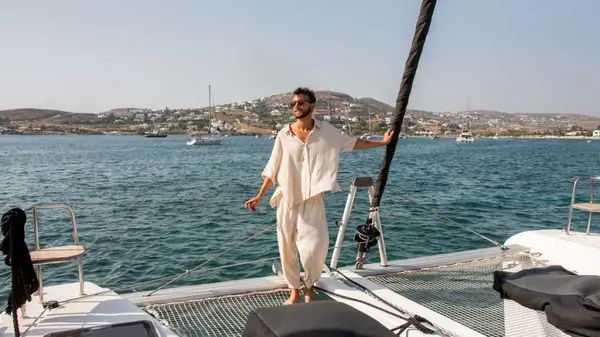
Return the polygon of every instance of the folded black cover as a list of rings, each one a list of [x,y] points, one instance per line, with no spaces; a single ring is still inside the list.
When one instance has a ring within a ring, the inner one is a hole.
[[[550,266],[548,267],[527,269],[517,272],[495,271],[493,289],[499,292],[502,299],[510,299],[528,308],[545,312],[548,322],[569,335],[580,337],[600,337],[600,276],[584,275],[578,275],[568,271],[560,266]]]
[[[250,312],[243,332],[242,337],[377,337],[395,337],[393,333],[380,323],[362,312],[344,303],[333,301],[315,301],[315,302],[273,307],[259,308]]]

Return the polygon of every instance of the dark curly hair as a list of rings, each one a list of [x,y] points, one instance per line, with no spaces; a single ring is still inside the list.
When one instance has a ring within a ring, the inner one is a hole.
[[[310,103],[315,103],[316,101],[316,97],[314,92],[310,89],[306,87],[300,87],[296,89],[293,92],[294,95],[306,95],[309,99]]]

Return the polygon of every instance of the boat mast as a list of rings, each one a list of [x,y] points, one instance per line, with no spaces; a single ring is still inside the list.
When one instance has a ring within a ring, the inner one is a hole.
[[[210,135],[212,134],[211,130],[212,126],[211,122],[212,110],[212,99],[211,90],[211,86],[209,83],[208,90],[209,100],[208,113],[209,111],[208,116],[209,121],[208,124],[208,134]]]
[[[346,124],[348,131],[348,135],[352,135],[351,128],[349,120],[350,116],[350,112],[348,110],[346,113]]]
[[[332,118],[332,114],[330,100],[330,92],[328,89],[327,94],[327,100],[328,112],[330,121],[331,123]]]
[[[467,98],[467,110],[466,114],[467,124],[467,131],[471,132],[470,115],[470,95],[468,95]]]
[[[369,136],[373,135],[372,134],[371,128],[372,130],[371,124],[372,126],[371,117],[371,109],[369,106],[368,111],[369,116],[368,120],[369,124],[368,130],[369,128]]]
[[[419,16],[416,24],[415,31],[409,54],[407,58],[400,88],[397,96],[391,128],[394,132],[391,142],[386,146],[381,169],[376,182],[374,195],[371,206],[374,211],[379,207],[386,184],[390,167],[395,151],[399,134],[401,130],[414,80],[420,59],[431,23],[435,7],[437,0],[423,0],[420,10]]]

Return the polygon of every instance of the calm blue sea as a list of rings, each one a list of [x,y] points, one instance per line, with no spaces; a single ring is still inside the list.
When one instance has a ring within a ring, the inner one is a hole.
[[[77,207],[79,238],[88,250],[85,255],[84,272],[85,279],[106,287],[114,288],[163,276],[173,275],[192,268],[237,242],[274,223],[276,214],[265,201],[254,214],[243,208],[244,201],[255,195],[261,184],[260,174],[270,154],[273,141],[248,137],[229,137],[221,147],[186,146],[184,136],[153,139],[133,136],[1,136],[0,141],[0,205],[2,214],[12,206],[26,207],[37,202],[92,202],[100,205]],[[572,186],[571,177],[600,175],[600,141],[527,139],[482,139],[470,144],[458,144],[452,139],[414,139],[400,139],[381,206],[381,213],[389,259],[396,259],[493,246],[488,242],[432,215],[429,211],[434,210],[495,240],[502,241],[519,231],[542,228],[564,228],[569,210],[557,207],[569,205]],[[377,177],[383,155],[383,148],[341,154],[340,184],[345,187],[355,175]],[[277,256],[276,234],[271,231],[225,255],[207,266],[213,267]],[[70,222],[65,210],[41,210],[40,215],[41,246],[67,245],[72,242]],[[257,263],[183,278],[173,286],[272,275],[270,263]],[[45,285],[77,280],[76,264],[44,266]],[[351,243],[354,228],[365,220],[369,206],[366,191],[359,192],[346,241]],[[341,218],[347,195],[346,187],[343,192],[330,195],[326,200],[328,219],[332,222]],[[342,264],[354,264],[355,247],[346,247],[341,259]],[[577,214],[575,228],[585,228],[586,216]],[[0,279],[6,280],[10,268],[3,264],[0,268]],[[29,248],[33,249],[31,222],[27,222]],[[332,223],[329,234],[333,245],[338,228]],[[425,205],[425,209],[405,201],[401,195]],[[10,282],[4,281],[0,295],[5,298]],[[376,250],[369,255],[369,262],[377,262],[378,255]],[[135,290],[151,289],[161,283],[135,288]]]

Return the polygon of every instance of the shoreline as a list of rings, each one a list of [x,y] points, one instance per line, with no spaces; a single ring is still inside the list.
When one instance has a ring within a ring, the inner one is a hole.
[[[499,136],[499,139],[539,139],[572,140],[600,140],[600,137],[584,136],[541,136],[531,135],[529,136]],[[145,136],[135,133],[124,133],[120,135],[91,134],[0,134],[0,138],[2,136],[114,136],[134,136],[143,137]],[[232,137],[236,136],[247,137],[254,137],[257,135],[251,134],[237,134],[228,136]],[[429,139],[429,136],[414,135],[416,136],[407,136],[407,139],[410,138]],[[186,133],[168,133],[168,136],[186,136]],[[455,136],[441,136],[436,139],[455,139]],[[476,139],[493,139],[493,137],[476,137]],[[384,136],[375,135],[376,139],[380,139]],[[354,136],[352,137],[360,138],[360,136]]]
[[[598,137],[595,138],[591,136],[546,136],[528,135],[526,136],[499,136],[499,139],[596,139],[600,140]],[[440,136],[439,139],[455,139],[455,136]],[[409,136],[406,138],[431,138],[428,136]],[[476,139],[493,139],[493,135],[492,137],[476,137]]]

